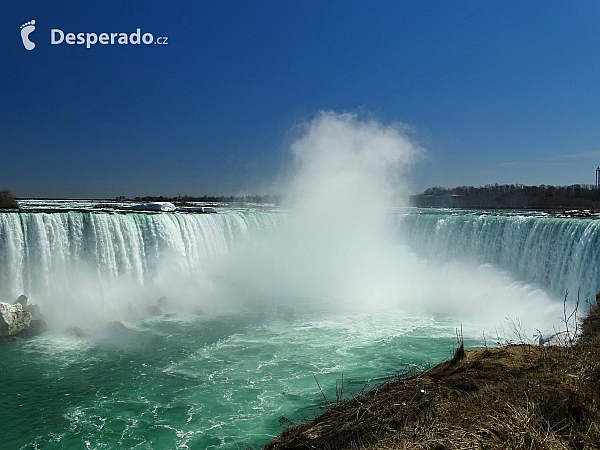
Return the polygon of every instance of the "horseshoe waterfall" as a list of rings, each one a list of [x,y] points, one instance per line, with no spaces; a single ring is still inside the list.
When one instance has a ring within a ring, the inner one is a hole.
[[[302,215],[279,207],[219,207],[216,214],[169,212],[152,213],[98,210],[75,202],[67,208],[25,208],[18,212],[0,213],[0,301],[12,304],[21,293],[38,305],[49,326],[46,334],[0,344],[0,366],[3,446],[7,448],[139,448],[143,449],[260,447],[286,427],[319,414],[326,398],[335,399],[342,376],[345,396],[355,395],[400,373],[425,368],[451,356],[458,326],[462,326],[466,346],[483,346],[483,335],[502,341],[511,340],[507,317],[532,339],[536,331],[547,333],[560,326],[566,290],[569,309],[580,295],[581,306],[600,289],[600,221],[593,217],[582,218],[518,211],[497,212],[399,208],[387,211],[385,231],[371,229],[368,212],[358,207],[341,216],[305,207]]]

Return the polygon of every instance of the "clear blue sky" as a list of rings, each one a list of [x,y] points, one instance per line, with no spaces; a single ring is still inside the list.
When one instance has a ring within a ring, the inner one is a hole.
[[[17,197],[109,197],[113,196],[259,193],[285,162],[289,127],[324,110],[367,112],[385,123],[400,121],[413,125],[429,154],[411,173],[414,192],[430,186],[481,185],[491,183],[555,184],[594,183],[594,170],[600,163],[600,2],[596,1],[269,1],[69,2],[4,2],[0,8],[0,187],[10,188]],[[145,32],[168,37],[168,45],[51,45],[50,38],[52,28],[75,33]],[[36,48],[27,52],[21,39],[20,26],[34,19],[36,29],[29,35]]]

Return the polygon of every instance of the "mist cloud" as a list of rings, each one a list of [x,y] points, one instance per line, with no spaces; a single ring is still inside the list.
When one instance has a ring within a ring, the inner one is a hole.
[[[458,320],[473,321],[483,328],[501,324],[506,316],[520,318],[529,331],[551,325],[557,314],[557,303],[540,289],[521,282],[492,266],[475,266],[460,262],[440,263],[419,259],[399,237],[393,208],[405,199],[406,171],[426,152],[409,135],[407,126],[399,123],[387,125],[372,119],[363,120],[355,114],[324,111],[302,125],[302,134],[289,146],[294,162],[293,174],[287,186],[288,201],[281,226],[270,233],[254,236],[236,248],[212,275],[222,301],[254,305],[286,305],[308,310],[319,309],[362,313],[385,308],[399,308],[433,314],[456,316]]]

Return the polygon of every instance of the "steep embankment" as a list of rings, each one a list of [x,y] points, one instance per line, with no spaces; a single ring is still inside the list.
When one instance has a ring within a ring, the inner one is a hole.
[[[600,449],[600,312],[596,305],[582,324],[583,333],[577,344],[571,347],[522,345],[509,345],[501,348],[472,350],[443,363],[428,371],[410,378],[387,383],[365,395],[333,407],[312,422],[290,428],[266,445],[265,449],[425,449],[439,450],[462,449]]]

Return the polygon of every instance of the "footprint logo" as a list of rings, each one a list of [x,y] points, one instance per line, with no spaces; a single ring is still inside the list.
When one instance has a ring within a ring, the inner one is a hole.
[[[29,36],[35,29],[35,20],[31,20],[31,21],[21,25],[21,35],[24,47],[28,50],[32,50],[35,48],[35,44],[29,40]]]

